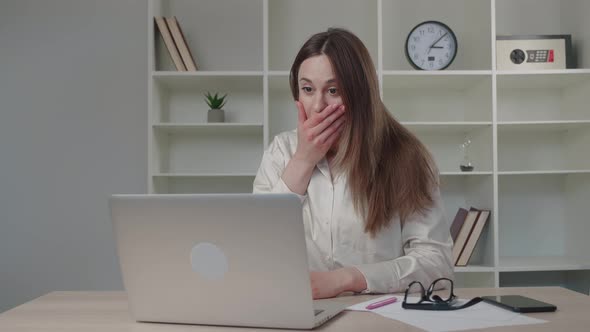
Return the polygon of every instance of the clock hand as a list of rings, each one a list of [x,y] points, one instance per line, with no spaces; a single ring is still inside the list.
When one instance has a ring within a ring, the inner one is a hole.
[[[433,49],[443,49],[443,47],[441,46],[431,46],[428,50],[426,54],[429,54],[431,50],[431,49],[435,48]]]
[[[433,48],[434,46],[435,45],[443,38],[448,34],[448,32],[444,34],[438,39],[433,43],[431,44],[430,48]],[[436,48],[438,48],[437,46]]]

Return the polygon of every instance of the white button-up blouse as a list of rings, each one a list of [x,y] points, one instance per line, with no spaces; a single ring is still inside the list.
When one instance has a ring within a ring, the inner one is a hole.
[[[364,230],[364,220],[356,213],[347,185],[346,174],[341,174],[332,179],[326,157],[318,163],[313,172],[305,196],[298,195],[303,205],[303,217],[308,255],[309,269],[315,271],[325,271],[347,266],[355,266],[364,276],[368,285],[364,293],[380,293],[403,292],[412,281],[420,281],[426,289],[431,282],[440,277],[453,278],[452,247],[449,225],[445,216],[439,189],[434,192],[434,204],[425,217],[417,214],[408,219],[402,227],[397,216],[388,227],[383,229],[373,239]],[[277,135],[264,153],[261,164],[253,184],[253,193],[292,193],[281,177],[287,164],[295,152],[297,145],[297,132],[294,130]]]

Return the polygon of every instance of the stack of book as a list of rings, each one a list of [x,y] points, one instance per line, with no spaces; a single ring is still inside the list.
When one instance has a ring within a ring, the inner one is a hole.
[[[192,54],[176,17],[167,17],[155,16],[154,19],[174,64],[178,71],[194,71],[198,70]]]
[[[451,235],[454,243],[453,248],[453,257],[455,266],[466,266],[470,259],[490,215],[490,210],[482,210],[471,207],[469,211],[463,208],[459,208],[451,226]]]

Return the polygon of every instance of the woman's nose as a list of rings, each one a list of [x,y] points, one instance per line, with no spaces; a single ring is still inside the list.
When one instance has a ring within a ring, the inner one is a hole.
[[[327,105],[327,104],[324,99],[319,93],[318,95],[314,96],[313,102],[312,105],[312,111],[315,112],[319,112],[323,110]]]

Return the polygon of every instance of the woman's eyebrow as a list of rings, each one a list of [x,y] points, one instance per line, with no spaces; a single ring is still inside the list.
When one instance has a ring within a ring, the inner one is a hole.
[[[310,79],[303,77],[299,79],[301,80],[299,81],[306,81],[310,83],[312,83],[312,81]],[[329,83],[335,83],[336,81],[336,79],[334,78],[332,78],[330,79],[325,82],[326,84]]]

